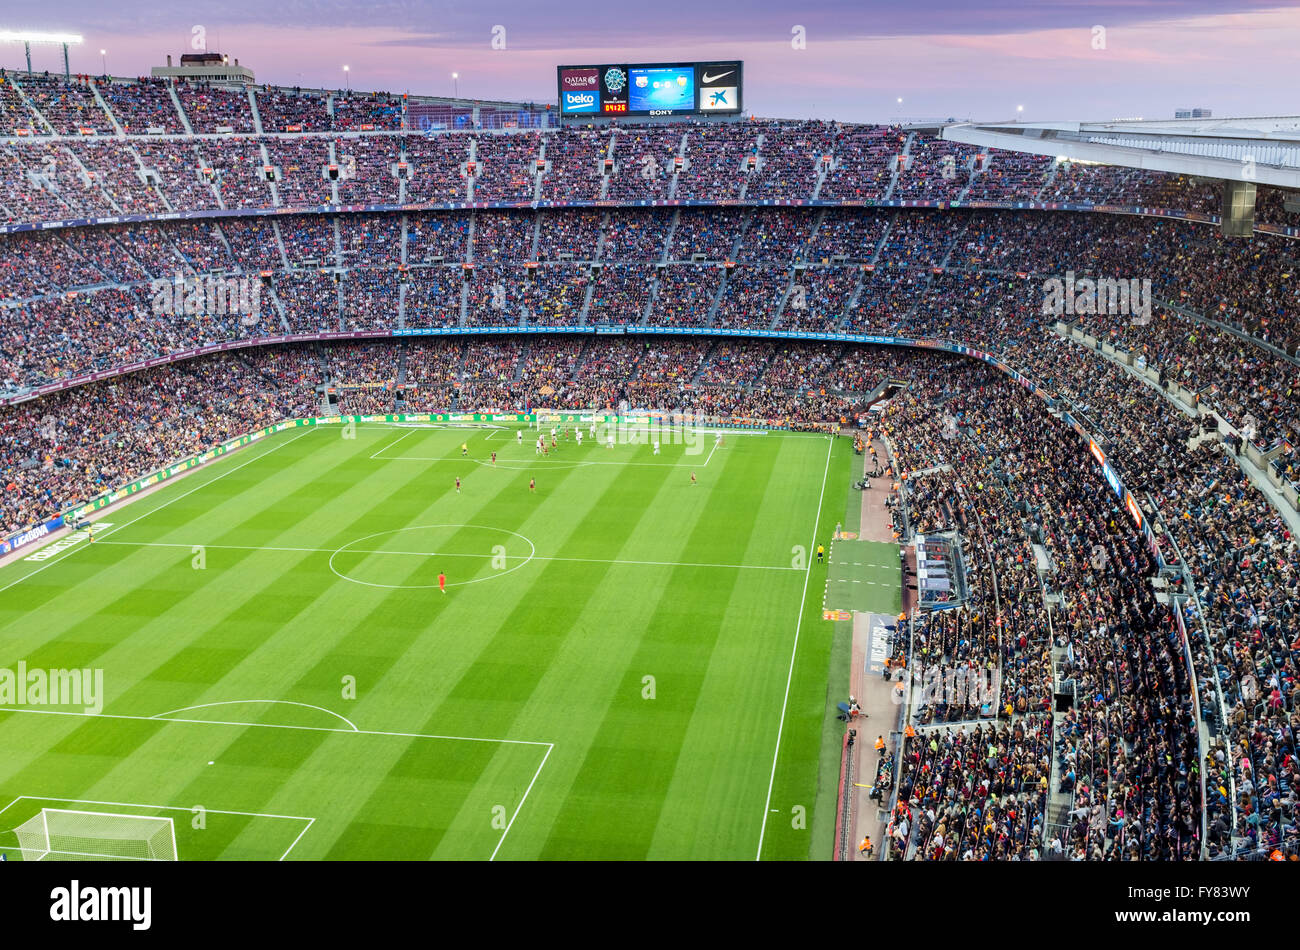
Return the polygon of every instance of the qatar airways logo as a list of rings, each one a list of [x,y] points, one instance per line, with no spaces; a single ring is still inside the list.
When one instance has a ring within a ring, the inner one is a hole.
[[[598,88],[599,83],[598,70],[594,69],[585,70],[578,70],[564,71],[561,75],[561,87],[566,90],[593,90]]]

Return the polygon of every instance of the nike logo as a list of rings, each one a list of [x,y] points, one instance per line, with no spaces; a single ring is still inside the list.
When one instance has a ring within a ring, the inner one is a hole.
[[[706,72],[702,74],[701,80],[703,84],[707,85],[731,74],[735,70],[730,70],[723,73],[711,76]]]

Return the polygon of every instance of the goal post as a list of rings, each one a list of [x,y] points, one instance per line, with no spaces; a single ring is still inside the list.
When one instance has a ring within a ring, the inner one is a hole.
[[[178,861],[173,820],[169,818],[62,809],[42,808],[39,813],[15,829],[23,861],[52,860],[126,860]]]

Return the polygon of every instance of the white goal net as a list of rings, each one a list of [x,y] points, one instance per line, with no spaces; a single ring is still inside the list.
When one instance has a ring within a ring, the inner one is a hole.
[[[177,860],[173,820],[168,818],[46,808],[15,829],[23,861],[52,860]]]

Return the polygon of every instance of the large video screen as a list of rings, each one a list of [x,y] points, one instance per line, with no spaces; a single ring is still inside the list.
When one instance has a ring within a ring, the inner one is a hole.
[[[561,115],[578,116],[588,114],[650,116],[707,113],[722,114],[741,112],[742,61],[701,63],[614,64],[556,67]]]

